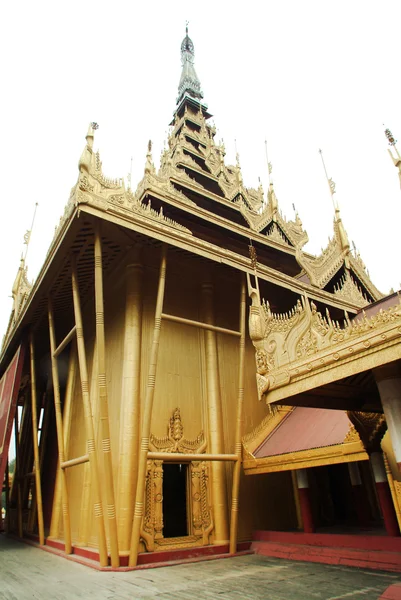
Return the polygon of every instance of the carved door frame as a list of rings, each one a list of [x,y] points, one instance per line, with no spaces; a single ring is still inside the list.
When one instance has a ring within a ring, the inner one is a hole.
[[[147,460],[147,468],[144,504],[145,508],[141,531],[141,536],[147,551],[180,547],[189,547],[209,544],[209,538],[214,526],[212,515],[209,484],[209,464],[205,461],[187,461],[178,459],[170,462],[188,465],[187,469],[186,496],[188,535],[180,537],[164,538],[163,531],[163,460]],[[183,429],[179,408],[176,408],[169,422],[167,438],[157,438],[151,434],[149,446],[151,450],[168,453],[201,454],[207,449],[202,430],[195,440],[188,440],[183,437]]]

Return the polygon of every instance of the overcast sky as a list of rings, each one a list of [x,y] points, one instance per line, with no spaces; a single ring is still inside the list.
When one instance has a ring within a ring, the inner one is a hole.
[[[0,332],[4,333],[11,308],[11,288],[18,268],[25,231],[30,228],[35,202],[40,203],[28,255],[29,279],[36,278],[78,173],[77,167],[89,121],[99,122],[94,145],[100,150],[106,177],[127,177],[133,156],[133,188],[142,176],[148,138],[154,143],[154,159],[157,164],[175,106],[181,69],[180,46],[189,19],[189,33],[195,45],[195,66],[218,131],[216,140],[224,139],[229,164],[235,161],[235,138],[246,187],[258,187],[258,176],[268,189],[264,142],[266,138],[276,191],[282,212],[292,219],[294,202],[310,238],[307,251],[318,253],[332,234],[333,209],[318,150],[322,147],[329,176],[336,182],[336,195],[350,240],[354,240],[375,284],[385,293],[399,286],[401,275],[398,263],[401,214],[401,190],[397,172],[388,155],[383,123],[401,138],[401,91],[398,34],[401,17],[400,1],[295,1],[199,2],[71,1],[23,1],[2,3],[0,11],[0,46],[1,60],[0,135],[1,193],[0,250],[3,264],[0,282]]]

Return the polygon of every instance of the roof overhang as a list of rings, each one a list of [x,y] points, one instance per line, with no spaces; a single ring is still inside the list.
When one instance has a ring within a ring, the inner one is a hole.
[[[275,413],[268,416],[254,432],[243,439],[243,465],[246,475],[277,472],[366,460],[370,459],[361,438],[344,411],[298,407],[292,408],[280,407]]]

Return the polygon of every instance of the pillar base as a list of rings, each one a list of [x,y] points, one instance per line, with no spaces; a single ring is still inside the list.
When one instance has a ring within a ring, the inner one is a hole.
[[[400,536],[400,532],[396,517],[390,490],[389,486],[387,482],[377,482],[376,487],[379,500],[383,516],[385,528],[388,535],[394,537]]]
[[[315,527],[313,522],[313,518],[311,506],[310,495],[310,488],[298,488],[301,512],[303,523],[303,527],[304,533],[315,533]]]

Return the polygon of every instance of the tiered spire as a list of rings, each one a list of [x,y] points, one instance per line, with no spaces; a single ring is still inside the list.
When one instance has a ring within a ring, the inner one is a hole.
[[[181,51],[182,71],[178,89],[178,93],[177,104],[179,104],[184,97],[186,95],[199,100],[203,98],[203,93],[201,90],[201,85],[194,67],[194,45],[188,34],[188,23],[186,29],[186,35],[181,44]]]

